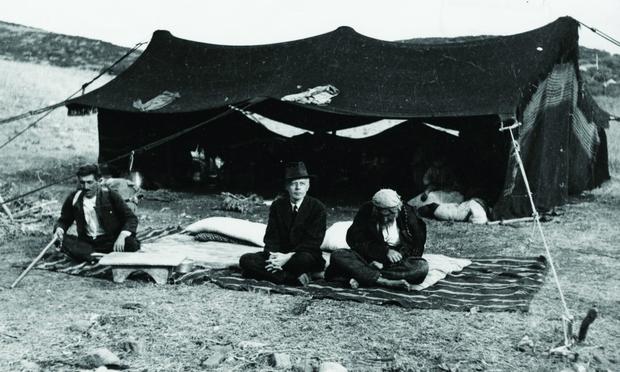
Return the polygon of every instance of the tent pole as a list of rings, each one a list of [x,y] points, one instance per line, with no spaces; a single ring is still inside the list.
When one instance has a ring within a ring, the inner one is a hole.
[[[516,159],[526,188],[532,211],[532,216],[536,226],[540,234],[553,275],[560,297],[564,310],[563,324],[564,336],[564,342],[565,346],[571,346],[573,337],[572,326],[574,319],[569,310],[565,300],[564,296],[555,267],[542,227],[540,220],[540,217],[534,203],[532,194],[525,170],[520,153],[520,147],[514,136],[513,129],[521,125],[520,121],[508,127],[503,127],[503,122],[500,131],[508,130],[509,131]]]

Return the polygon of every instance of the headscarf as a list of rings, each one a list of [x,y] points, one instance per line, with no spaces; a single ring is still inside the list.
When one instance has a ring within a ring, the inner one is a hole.
[[[395,191],[391,189],[381,189],[375,193],[372,199],[372,202],[375,207],[384,209],[387,208],[397,208],[400,210],[402,203],[401,197]]]

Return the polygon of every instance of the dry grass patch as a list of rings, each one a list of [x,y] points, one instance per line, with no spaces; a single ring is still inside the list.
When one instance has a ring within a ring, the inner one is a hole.
[[[25,133],[2,149],[2,163],[1,174],[9,174],[24,170],[44,169],[72,158],[78,158],[94,161],[98,154],[98,138],[96,116],[68,117],[66,108],[62,107],[57,109]],[[11,103],[0,106],[0,118],[5,118],[59,102],[65,99],[97,74],[92,71],[63,68],[0,60],[0,102]],[[39,117],[30,117],[16,122],[0,125],[0,141],[3,143],[8,140],[37,119]],[[101,85],[110,79],[104,76],[94,84],[93,88]]]
[[[561,340],[561,305],[551,277],[534,299],[529,313],[476,313],[413,309],[279,295],[224,290],[211,284],[193,286],[181,285],[157,286],[145,281],[131,281],[118,285],[110,282],[35,270],[16,290],[0,290],[0,331],[12,336],[1,336],[0,369],[13,370],[24,360],[33,361],[51,371],[77,369],[82,357],[93,348],[106,347],[118,354],[131,370],[178,371],[206,370],[200,364],[218,350],[228,357],[214,370],[241,371],[270,370],[266,355],[272,352],[288,353],[299,368],[317,361],[336,361],[355,371],[440,370],[445,367],[460,371],[503,370],[526,370],[556,371],[572,364],[568,361],[545,356],[544,352]],[[544,225],[558,268],[561,283],[571,310],[580,319],[594,303],[601,314],[592,327],[581,360],[593,367],[602,367],[591,354],[595,350],[616,369],[620,360],[616,343],[620,332],[620,313],[617,295],[620,283],[617,243],[620,238],[615,222],[620,211],[620,197],[618,184],[612,184],[563,208],[563,214]],[[530,256],[544,253],[539,240],[527,223],[511,226],[474,226],[467,224],[429,221],[428,251],[456,256],[495,255]],[[173,203],[146,201],[140,209],[141,226],[161,226],[216,215],[228,215],[264,221],[268,209],[261,207],[248,216],[212,209],[220,202],[215,196],[175,193],[178,200]],[[47,236],[17,239],[0,245],[0,252],[6,260],[0,266],[7,275],[0,282],[6,287],[45,243]],[[355,206],[335,206],[330,210],[328,223],[352,218]],[[534,341],[534,350],[526,352],[517,350],[516,345],[525,334]],[[139,353],[125,351],[126,340],[135,340],[143,346]],[[68,191],[69,186],[52,189],[59,197]],[[76,321],[91,323],[86,330],[75,326]],[[242,347],[241,341],[260,343],[254,347]]]

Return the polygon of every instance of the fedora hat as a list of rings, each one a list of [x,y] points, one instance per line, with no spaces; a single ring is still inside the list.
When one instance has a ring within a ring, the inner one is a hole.
[[[316,175],[309,174],[305,165],[304,162],[298,161],[300,162],[291,162],[286,164],[285,171],[285,175],[284,177],[287,181],[296,179],[305,178],[314,178]]]

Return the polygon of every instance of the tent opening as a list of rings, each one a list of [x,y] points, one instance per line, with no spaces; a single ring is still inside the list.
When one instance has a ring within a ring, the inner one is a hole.
[[[478,197],[493,205],[499,196],[504,181],[508,150],[506,136],[498,131],[499,119],[495,116],[454,118],[416,119],[408,120],[372,136],[360,138],[349,138],[329,133],[307,132],[288,138],[276,133],[236,112],[163,145],[135,156],[133,167],[144,175],[144,187],[149,188],[167,187],[184,188],[207,192],[221,190],[242,193],[259,193],[269,198],[282,189],[282,170],[286,162],[302,160],[317,177],[311,188],[316,196],[356,201],[365,199],[380,187],[396,188],[405,199],[424,191],[424,174],[432,167],[440,167],[450,175],[451,185],[466,197]],[[214,116],[214,111],[165,115],[131,114],[102,110],[99,112],[100,162],[105,162],[140,145],[147,144]],[[128,161],[124,159],[111,164],[109,172],[117,176],[128,171]],[[458,127],[458,136],[443,130],[436,130],[433,126],[450,129]]]

